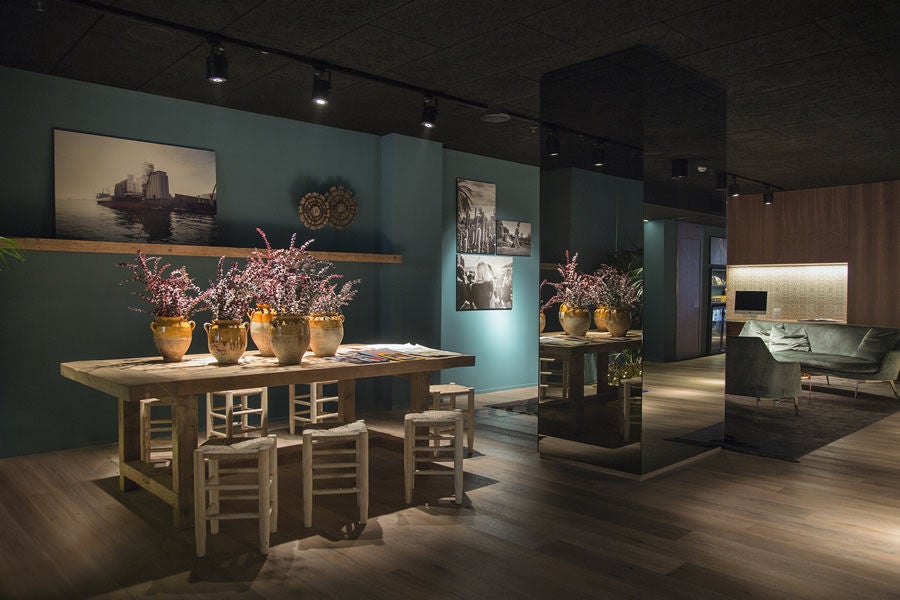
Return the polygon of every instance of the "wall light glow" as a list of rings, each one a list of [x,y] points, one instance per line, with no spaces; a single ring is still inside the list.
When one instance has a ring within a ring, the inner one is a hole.
[[[746,315],[735,315],[733,311],[735,290],[764,290],[768,292],[768,304],[765,319],[784,320],[795,320],[821,318],[847,322],[847,295],[848,263],[824,264],[727,266],[726,319],[730,321],[746,321]]]

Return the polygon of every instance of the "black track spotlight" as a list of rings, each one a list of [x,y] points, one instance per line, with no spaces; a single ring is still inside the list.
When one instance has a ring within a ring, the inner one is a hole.
[[[314,67],[314,76],[312,98],[313,102],[319,105],[325,105],[329,102],[331,87],[331,72],[327,69],[323,67]]]
[[[767,185],[764,190],[763,195],[763,205],[774,205],[774,190],[771,185]]]
[[[602,167],[606,163],[606,159],[605,144],[599,141],[595,141],[592,151],[592,157],[591,164],[596,167]]]
[[[683,158],[677,158],[672,160],[671,167],[671,175],[672,179],[685,179],[687,176],[688,167],[688,163],[687,159]]]
[[[546,154],[550,157],[557,157],[560,153],[560,141],[558,129],[554,128],[547,134],[546,147]]]
[[[437,123],[437,98],[427,93],[424,97],[424,103],[421,124],[425,127],[430,129],[435,127]]]
[[[716,190],[723,192],[727,190],[728,185],[727,176],[727,172],[722,170],[716,170]]]
[[[210,52],[207,58],[207,79],[213,83],[222,83],[228,80],[228,60],[224,53],[224,47],[216,40],[209,41]]]
[[[740,196],[740,189],[738,184],[734,175],[732,175],[732,183],[728,187],[728,195],[731,197],[736,197]]]

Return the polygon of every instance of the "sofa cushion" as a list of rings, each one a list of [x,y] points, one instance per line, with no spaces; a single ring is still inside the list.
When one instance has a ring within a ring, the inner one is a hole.
[[[838,373],[842,372],[850,374],[861,374],[876,373],[880,367],[880,362],[874,362],[861,358],[804,351],[789,350],[772,352],[772,356],[779,362],[800,363],[802,368],[830,371]]]
[[[771,352],[788,351],[801,351],[810,352],[810,346],[808,336],[805,330],[801,328],[791,332],[787,332],[783,326],[779,328],[777,325],[772,327],[768,342],[768,345]]]
[[[874,328],[870,328],[860,343],[857,349],[853,352],[851,356],[865,359],[876,362],[880,362],[886,352],[894,348],[897,341],[897,330],[892,329]]]
[[[755,320],[751,320],[746,322],[740,333],[741,336],[748,337],[761,337],[765,343],[768,343],[770,335],[770,326]]]

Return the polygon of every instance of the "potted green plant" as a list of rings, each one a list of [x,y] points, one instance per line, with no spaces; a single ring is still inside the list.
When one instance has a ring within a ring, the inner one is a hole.
[[[568,335],[584,336],[590,327],[591,314],[588,307],[594,303],[596,280],[593,275],[579,272],[577,266],[578,253],[570,257],[568,249],[565,253],[566,263],[556,266],[561,278],[560,282],[552,282],[546,279],[541,282],[541,287],[548,285],[554,289],[554,293],[541,307],[541,311],[555,304],[560,304],[559,313],[560,324]]]
[[[149,313],[153,319],[150,326],[153,333],[154,342],[164,361],[171,362],[180,361],[190,345],[195,322],[189,319],[206,296],[194,282],[184,266],[166,274],[170,264],[160,265],[161,257],[155,256],[146,256],[139,251],[134,262],[122,262],[117,265],[131,271],[133,277],[121,283],[134,282],[143,285],[143,290],[131,292],[151,305],[149,309],[140,307],[128,307],[133,311]]]
[[[212,322],[204,324],[208,339],[208,347],[211,355],[221,364],[236,364],[246,350],[248,340],[247,333],[247,323],[242,321],[249,311],[250,304],[255,294],[255,289],[248,273],[235,262],[226,270],[224,256],[219,259],[215,281],[210,281],[202,305],[212,314]]]

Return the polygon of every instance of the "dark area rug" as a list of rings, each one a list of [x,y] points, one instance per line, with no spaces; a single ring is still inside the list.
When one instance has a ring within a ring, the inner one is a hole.
[[[724,439],[722,443],[722,422],[670,440],[708,447],[721,447],[733,451],[797,462],[802,456],[872,424],[900,410],[900,400],[860,393],[859,397],[854,399],[851,392],[840,393],[844,390],[822,391],[817,389],[813,394],[811,405],[805,390],[800,397],[800,414],[795,416],[792,401],[788,399],[773,406],[772,399],[762,399],[754,421],[755,398],[726,396]]]
[[[508,402],[486,405],[487,408],[502,409],[516,414],[537,415],[538,405],[538,399],[536,397],[528,399],[512,401]]]

